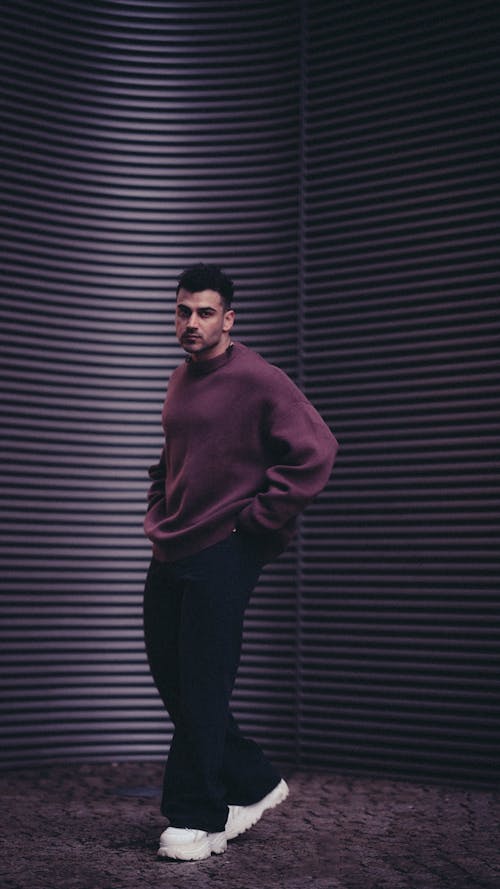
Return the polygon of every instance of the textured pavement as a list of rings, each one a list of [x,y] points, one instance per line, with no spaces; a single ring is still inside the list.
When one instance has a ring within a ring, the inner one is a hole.
[[[353,778],[327,773],[295,773],[288,777],[291,795],[280,807],[266,814],[251,831],[229,843],[227,853],[201,862],[174,862],[156,859],[157,837],[166,824],[158,809],[162,767],[157,763],[136,763],[69,765],[0,774],[1,834],[0,889],[188,889],[228,887],[236,889],[398,889],[500,889],[500,790],[477,790],[376,779]]]

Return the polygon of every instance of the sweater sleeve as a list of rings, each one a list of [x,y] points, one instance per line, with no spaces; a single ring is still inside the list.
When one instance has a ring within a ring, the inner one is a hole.
[[[256,534],[279,530],[296,517],[325,486],[329,478],[338,448],[337,440],[315,409],[307,400],[303,399],[288,405],[286,412],[275,410],[271,418],[268,433],[268,439],[273,460],[266,470],[264,486],[239,515],[236,527]]]
[[[152,482],[148,491],[147,499],[148,501],[148,509],[164,498],[165,494],[166,465],[165,456],[165,447],[163,447],[160,455],[159,462],[149,467],[148,472],[149,477]]]

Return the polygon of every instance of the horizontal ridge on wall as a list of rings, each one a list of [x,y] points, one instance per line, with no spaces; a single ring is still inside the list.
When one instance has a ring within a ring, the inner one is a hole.
[[[4,11],[2,49],[4,151],[1,165],[5,197],[2,333],[4,472],[1,486],[3,571],[0,580],[4,617],[1,652],[5,766],[68,759],[164,757],[171,730],[148,672],[142,639],[141,594],[150,550],[142,532],[148,466],[157,460],[162,442],[160,417],[168,376],[183,357],[172,333],[176,278],[184,266],[201,260],[221,263],[236,280],[237,336],[294,375],[297,361],[298,53],[298,13],[294,4],[170,3],[107,2],[42,5],[21,0]],[[242,723],[276,758],[291,761],[295,751],[295,554],[293,550],[264,574],[248,613],[243,660],[233,705]]]

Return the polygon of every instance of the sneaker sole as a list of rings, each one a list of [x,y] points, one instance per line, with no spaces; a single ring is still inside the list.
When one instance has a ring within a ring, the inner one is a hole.
[[[227,839],[231,840],[241,835],[257,823],[265,812],[276,807],[284,801],[289,796],[289,788],[283,778],[278,785],[261,801],[251,806],[245,807],[244,817],[241,818],[239,825],[237,824],[225,832]]]
[[[194,861],[201,860],[208,858],[213,854],[221,854],[225,852],[227,848],[227,839],[225,833],[219,833],[205,838],[198,843],[187,846],[171,844],[160,845],[157,853],[158,857],[167,858],[178,860]]]

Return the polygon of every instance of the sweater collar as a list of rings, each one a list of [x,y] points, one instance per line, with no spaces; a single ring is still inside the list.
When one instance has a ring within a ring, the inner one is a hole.
[[[196,375],[205,375],[214,371],[227,364],[231,359],[234,346],[231,342],[227,349],[221,354],[211,359],[196,362],[192,360],[190,356],[187,356],[186,363],[189,373]]]

